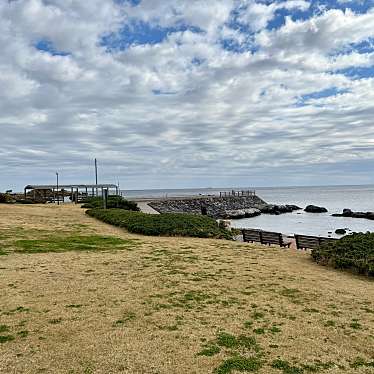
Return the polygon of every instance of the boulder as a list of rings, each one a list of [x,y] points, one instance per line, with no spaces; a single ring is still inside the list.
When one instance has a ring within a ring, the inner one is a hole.
[[[323,213],[328,211],[325,207],[321,207],[313,205],[309,205],[303,210],[310,213]]]
[[[245,210],[225,210],[222,215],[227,219],[238,219],[245,218],[246,214]]]
[[[295,205],[288,204],[284,205],[268,204],[267,204],[260,208],[262,213],[267,214],[277,215],[286,213],[290,213],[294,211],[295,210],[300,210],[301,208]]]
[[[346,234],[346,230],[344,229],[336,229],[335,232],[335,234],[342,235]]]
[[[367,213],[363,212],[353,212],[351,216],[351,217],[356,218],[367,218]]]
[[[278,210],[276,205],[270,204],[268,204],[264,206],[260,209],[261,211],[261,213],[268,214],[280,214]]]
[[[302,208],[296,205],[291,204],[287,204],[286,207],[292,211],[301,210]]]
[[[366,214],[366,218],[372,220],[374,220],[374,212],[367,212]]]
[[[261,211],[258,209],[254,208],[250,208],[248,209],[244,209],[246,219],[247,218],[249,218],[257,216],[261,214]]]
[[[343,209],[343,211],[342,216],[347,217],[352,217],[353,212],[352,211],[351,209]]]

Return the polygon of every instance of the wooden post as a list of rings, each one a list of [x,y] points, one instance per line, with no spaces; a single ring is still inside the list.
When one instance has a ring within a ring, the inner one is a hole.
[[[108,189],[102,189],[103,195],[103,208],[106,209],[107,209],[108,192]]]

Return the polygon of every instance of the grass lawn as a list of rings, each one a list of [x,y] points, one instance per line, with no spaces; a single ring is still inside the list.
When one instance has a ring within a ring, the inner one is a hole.
[[[311,373],[374,373],[374,280],[316,265],[306,253],[214,239],[149,237],[131,234],[93,219],[77,206],[0,205],[0,373],[109,373],[180,374],[191,373],[234,374],[246,372],[290,374]]]

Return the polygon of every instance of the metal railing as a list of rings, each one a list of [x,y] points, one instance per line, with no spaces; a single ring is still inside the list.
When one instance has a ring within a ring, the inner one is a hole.
[[[239,191],[231,190],[233,191],[228,191],[220,192],[219,195],[221,197],[238,197],[251,196],[255,196],[256,194],[255,190],[243,190]]]

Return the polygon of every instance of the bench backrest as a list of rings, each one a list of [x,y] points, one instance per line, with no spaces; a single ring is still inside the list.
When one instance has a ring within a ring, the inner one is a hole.
[[[295,235],[297,249],[313,249],[317,248],[320,244],[319,237],[314,236],[300,235]]]
[[[315,249],[321,245],[322,244],[333,241],[337,240],[339,239],[322,237],[313,236],[301,235],[295,235],[297,249],[307,249],[305,248],[311,249]]]
[[[284,244],[282,234],[280,233],[266,231],[254,229],[243,229],[242,231],[243,237],[243,241],[246,242],[259,242],[262,244],[274,244],[282,246]]]
[[[320,245],[330,242],[332,242],[338,240],[337,238],[331,238],[322,237],[318,238],[320,239]]]
[[[261,242],[261,237],[260,232],[259,230],[251,229],[243,229],[242,231],[243,237],[243,241],[246,242]]]
[[[283,241],[282,234],[280,233],[265,231],[261,231],[261,243],[264,244],[268,244],[283,245]]]

